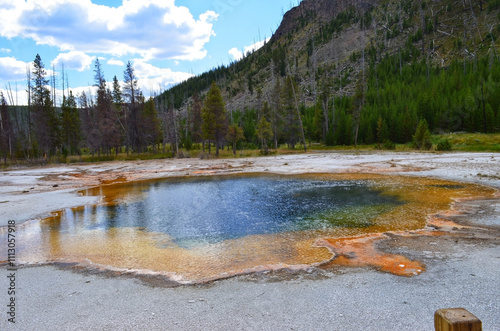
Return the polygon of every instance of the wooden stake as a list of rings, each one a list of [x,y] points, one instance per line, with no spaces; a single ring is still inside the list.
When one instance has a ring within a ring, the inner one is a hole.
[[[434,318],[435,322],[435,331],[482,331],[482,322],[475,316],[464,308],[456,308],[452,309],[441,309],[435,312]]]

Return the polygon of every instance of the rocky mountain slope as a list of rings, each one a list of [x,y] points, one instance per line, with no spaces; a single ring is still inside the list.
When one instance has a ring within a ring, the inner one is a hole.
[[[193,78],[166,91],[163,95],[174,108],[182,110],[187,108],[194,91],[205,92],[211,82],[215,80],[221,88],[228,110],[241,110],[260,107],[264,101],[271,99],[276,81],[288,75],[294,76],[300,87],[299,95],[301,102],[307,105],[315,104],[320,93],[334,95],[353,95],[358,81],[363,74],[387,55],[399,54],[399,66],[410,65],[415,61],[425,61],[445,68],[454,58],[472,62],[479,57],[497,54],[499,43],[495,36],[500,35],[499,14],[500,0],[485,1],[469,0],[452,1],[444,0],[348,0],[344,1],[326,0],[305,0],[285,14],[282,23],[265,46],[230,66],[223,66]]]

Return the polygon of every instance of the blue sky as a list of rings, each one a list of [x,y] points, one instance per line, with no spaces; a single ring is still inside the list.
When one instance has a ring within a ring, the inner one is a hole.
[[[13,97],[20,104],[25,103],[26,67],[39,53],[47,69],[55,68],[58,89],[62,89],[61,69],[64,64],[70,87],[76,94],[93,84],[94,58],[99,58],[107,80],[111,82],[114,75],[121,81],[127,60],[133,64],[141,88],[146,95],[166,88],[185,79],[241,57],[242,53],[259,45],[275,31],[281,21],[283,13],[299,2],[297,0],[140,0],[0,0],[0,88],[6,95],[7,85],[11,87]]]

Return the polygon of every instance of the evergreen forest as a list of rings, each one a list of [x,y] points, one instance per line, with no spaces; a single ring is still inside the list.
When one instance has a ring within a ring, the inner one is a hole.
[[[493,134],[500,132],[500,59],[497,48],[500,29],[499,1],[482,1],[480,7],[466,7],[461,17],[483,17],[496,22],[479,38],[465,29],[465,20],[461,22],[463,38],[446,36],[444,14],[439,15],[426,2],[392,1],[386,5],[362,10],[352,6],[320,24],[313,13],[304,11],[293,27],[273,38],[259,50],[228,66],[221,66],[178,85],[153,97],[145,98],[138,86],[133,66],[129,61],[124,69],[122,78],[115,77],[108,83],[97,58],[94,62],[94,93],[75,94],[66,88],[61,103],[57,104],[54,90],[40,55],[36,55],[28,74],[27,84],[28,106],[15,105],[13,96],[0,94],[0,154],[4,163],[31,160],[81,161],[84,155],[91,160],[112,159],[118,155],[130,155],[147,154],[156,157],[184,157],[195,151],[201,156],[218,155],[220,150],[228,150],[235,156],[238,150],[253,149],[265,154],[277,149],[302,150],[340,146],[368,146],[381,149],[395,149],[398,144],[417,149],[451,150],[446,139],[433,146],[430,135],[457,132]],[[329,57],[335,41],[340,44],[348,32],[357,34],[362,42],[344,56]],[[446,60],[435,55],[446,46],[449,51]],[[295,42],[302,45],[302,52],[290,51]],[[454,13],[452,8],[443,1],[442,7]],[[307,27],[316,33],[301,34]]]

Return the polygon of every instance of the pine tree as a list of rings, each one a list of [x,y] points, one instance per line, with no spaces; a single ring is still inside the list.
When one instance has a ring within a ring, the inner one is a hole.
[[[236,155],[236,146],[238,142],[245,139],[244,132],[242,128],[235,124],[232,125],[228,127],[227,138],[228,142],[232,143],[233,155]]]
[[[138,83],[137,78],[135,75],[135,71],[130,61],[128,61],[124,73],[124,95],[129,103],[134,105],[136,101],[139,94]]]
[[[485,107],[486,128],[486,132],[489,133],[493,133],[495,130],[495,115],[493,109],[489,103],[487,103]]]
[[[193,103],[191,108],[192,114],[190,115],[191,125],[191,133],[193,141],[198,143],[202,141],[202,102],[199,95],[199,91],[195,91],[193,95]]]
[[[130,146],[129,136],[127,128],[127,109],[124,105],[123,95],[120,83],[115,75],[113,78],[113,83],[112,98],[116,117],[122,137],[123,143],[124,141],[126,151],[128,152]]]
[[[500,132],[500,105],[498,111],[497,109],[495,124],[495,132]]]
[[[354,96],[352,112],[353,116],[354,126],[354,144],[357,145],[358,141],[359,129],[362,115],[362,111],[365,103],[365,87],[364,76],[359,78],[356,87],[356,91]]]
[[[64,95],[61,110],[61,121],[63,153],[76,154],[80,154],[79,146],[82,136],[80,119],[75,99],[71,90],[67,99]]]
[[[38,155],[41,151],[44,156],[55,155],[60,144],[60,127],[59,118],[56,113],[51,98],[51,94],[47,86],[49,81],[46,77],[46,73],[44,65],[39,54],[37,54],[33,63],[32,79],[33,81],[31,87],[31,103],[34,115],[34,123],[37,140],[36,144],[37,144],[39,148]]]
[[[310,132],[309,133],[316,141],[322,140],[324,144],[325,142],[326,144],[326,139],[328,131],[326,129],[325,125],[328,121],[325,120],[325,114],[323,106],[318,102],[317,102],[314,109],[313,126],[314,129]]]
[[[296,84],[290,75],[285,80],[285,84],[282,91],[281,98],[281,103],[283,106],[282,112],[283,111],[282,115],[284,119],[284,130],[286,135],[289,148],[294,149],[299,140],[300,132],[299,121],[298,114],[296,110],[294,91],[294,89],[297,90]]]
[[[97,151],[100,156],[101,149],[108,155],[110,155],[112,148],[115,148],[115,153],[118,153],[119,147],[121,144],[121,136],[116,117],[116,111],[114,107],[112,93],[107,87],[103,72],[99,60],[95,59],[95,85],[98,87],[96,104],[95,104],[98,122],[100,143],[100,149]]]
[[[216,156],[218,156],[222,141],[225,137],[227,132],[228,123],[225,106],[220,89],[214,81],[211,85],[204,102],[204,105],[202,109],[202,130],[204,139],[209,140],[209,153],[210,151],[210,140],[215,140]]]
[[[33,63],[33,69],[32,73],[33,77],[33,84],[31,94],[31,101],[34,106],[43,105],[44,99],[45,94],[48,93],[47,87],[45,87],[49,84],[49,80],[46,77],[46,73],[44,65],[39,54],[37,54]]]
[[[138,87],[137,77],[135,75],[135,71],[130,61],[128,61],[124,74],[124,83],[123,96],[128,104],[125,110],[125,116],[126,140],[128,141],[127,146],[131,145],[135,150],[139,150],[142,148],[140,138],[139,128],[140,112],[137,102],[141,93]]]
[[[115,107],[118,109],[120,109],[122,105],[123,101],[121,87],[116,75],[113,78],[113,93],[112,91],[113,102],[115,103]]]
[[[12,149],[14,144],[14,133],[12,129],[12,125],[9,112],[9,108],[2,92],[0,92],[0,152],[3,156],[4,162],[5,164],[7,162],[7,158],[10,154],[11,159],[13,157],[12,153]]]
[[[352,118],[350,114],[346,114],[346,112],[341,109],[338,115],[338,127],[335,134],[336,136],[336,141],[338,145],[351,145],[353,141],[352,137],[353,131],[353,127]]]
[[[419,124],[413,137],[413,146],[417,149],[421,150],[422,149],[428,150],[431,149],[432,145],[430,138],[430,133],[426,119],[422,119],[419,123]]]
[[[386,122],[380,116],[377,122],[377,140],[378,148],[381,149],[381,144],[386,142],[389,138],[389,133],[388,128]]]
[[[257,133],[258,137],[262,140],[264,148],[264,151],[267,156],[268,153],[268,141],[272,138],[273,134],[272,130],[271,125],[266,119],[264,115],[262,117],[258,124],[257,129]]]
[[[160,122],[154,99],[150,98],[145,104],[143,108],[144,108],[141,114],[140,127],[141,136],[144,137],[140,140],[144,141],[144,145],[147,146],[152,145],[154,154],[156,151],[156,145],[160,143],[163,135]]]
[[[276,150],[278,147],[278,138],[281,133],[282,125],[283,122],[281,114],[282,112],[281,93],[281,86],[280,79],[278,76],[275,83],[273,92],[271,102],[272,111],[270,115],[270,121],[273,133],[274,147]]]
[[[330,134],[329,125],[329,97],[331,89],[331,79],[327,79],[322,83],[321,96],[321,105],[317,103],[316,107],[321,108],[322,112],[322,116],[317,115],[318,120],[321,119],[321,126],[322,140],[326,145],[326,137]]]
[[[177,154],[179,149],[179,144],[178,123],[177,114],[173,108],[173,104],[170,104],[167,111],[163,111],[162,115],[164,127],[163,133],[165,137],[170,143],[174,158]]]

